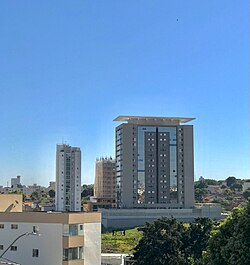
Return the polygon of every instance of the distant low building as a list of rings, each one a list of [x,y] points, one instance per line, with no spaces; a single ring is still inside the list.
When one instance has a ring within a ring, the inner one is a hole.
[[[243,192],[250,188],[250,180],[245,180],[243,184]]]
[[[56,182],[54,181],[50,181],[49,184],[48,189],[51,190],[55,190],[56,188]]]
[[[41,192],[46,190],[46,188],[42,186],[36,184],[32,184],[34,185],[22,186],[22,191],[25,195],[29,196],[34,192]]]

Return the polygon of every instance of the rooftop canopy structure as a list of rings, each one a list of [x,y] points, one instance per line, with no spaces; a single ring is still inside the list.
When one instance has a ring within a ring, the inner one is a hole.
[[[195,119],[196,118],[192,118],[174,117],[161,117],[143,116],[119,116],[113,120],[116,121],[121,121],[121,122],[125,121],[128,123],[134,124],[153,125],[178,125],[180,124],[189,122]]]

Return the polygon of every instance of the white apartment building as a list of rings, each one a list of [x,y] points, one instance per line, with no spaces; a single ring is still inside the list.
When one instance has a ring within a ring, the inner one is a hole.
[[[61,211],[81,211],[81,151],[79,147],[72,147],[68,145],[64,144],[58,144],[56,152],[56,210]]]
[[[18,212],[16,213],[0,213],[0,255],[6,252],[0,260],[2,262],[6,261],[18,264],[27,265],[101,265],[101,217],[100,213],[73,213],[47,212]]]

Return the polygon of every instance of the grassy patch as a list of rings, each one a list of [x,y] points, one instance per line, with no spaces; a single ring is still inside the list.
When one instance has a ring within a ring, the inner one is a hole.
[[[134,248],[138,243],[142,236],[142,232],[139,232],[136,227],[133,229],[127,230],[125,231],[125,235],[123,235],[123,231],[115,231],[114,236],[112,232],[110,232],[102,234],[102,253],[117,253],[132,254]]]

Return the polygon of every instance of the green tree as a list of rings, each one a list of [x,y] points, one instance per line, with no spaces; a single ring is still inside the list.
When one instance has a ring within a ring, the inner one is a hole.
[[[55,198],[55,192],[52,188],[52,190],[49,190],[48,195],[49,193],[50,198]]]
[[[205,180],[200,180],[202,181],[196,181],[194,186],[195,190],[195,198],[196,202],[203,202],[204,197],[208,194],[208,189],[207,191],[208,186]]]
[[[205,249],[206,249],[210,236],[211,232],[213,228],[213,221],[207,218],[198,218],[194,221],[196,222],[191,223],[188,229],[189,234],[187,248],[182,250],[184,251],[182,252],[186,252],[186,257],[192,257],[193,260],[197,262],[198,261],[202,258],[202,254]]]
[[[230,187],[237,182],[236,178],[232,176],[231,176],[227,178],[226,181],[228,187]]]
[[[235,182],[237,183],[232,184],[230,187],[230,189],[236,191],[234,190],[241,191],[242,191],[243,187],[242,184]]]
[[[250,201],[248,201],[246,205],[243,209],[235,208],[230,216],[225,220],[215,229],[211,238],[208,245],[208,253],[206,259],[206,264],[213,265],[250,265],[250,221]]]
[[[211,179],[206,179],[203,181],[205,181],[207,185],[218,185],[219,184],[218,181]]]
[[[33,202],[34,201],[40,200],[40,196],[41,197],[37,191],[34,191],[30,196]]]
[[[86,198],[84,199],[91,197],[89,196],[93,196],[94,192],[93,189],[94,191],[94,185],[92,184],[88,185],[84,184],[82,187],[81,199],[82,198]]]
[[[24,203],[26,200],[26,194],[24,193],[22,193],[22,199]]]
[[[140,229],[143,233],[143,236],[139,243],[135,249],[134,257],[137,265],[149,265],[155,264],[163,265],[186,264],[184,265],[198,264],[202,258],[202,252],[207,246],[213,224],[211,220],[204,218],[196,219],[194,223],[192,223],[188,226],[184,225],[173,218],[170,219],[162,218],[151,224],[147,223],[145,227]]]
[[[243,192],[243,196],[246,200],[247,199],[250,197],[250,188],[249,188]]]
[[[137,265],[150,265],[154,264],[161,265],[180,265],[185,264],[185,258],[183,254],[180,249],[183,244],[181,240],[185,227],[174,219],[163,218],[156,221],[151,224],[147,223],[145,227],[139,229],[143,232],[143,236],[139,243],[135,248],[134,259]]]
[[[195,188],[195,198],[196,202],[201,202],[199,203],[203,202],[204,197],[208,194],[208,193],[207,189],[205,189]]]
[[[200,180],[202,181],[196,181],[195,184],[195,188],[206,189],[208,188],[208,185],[205,180]]]

